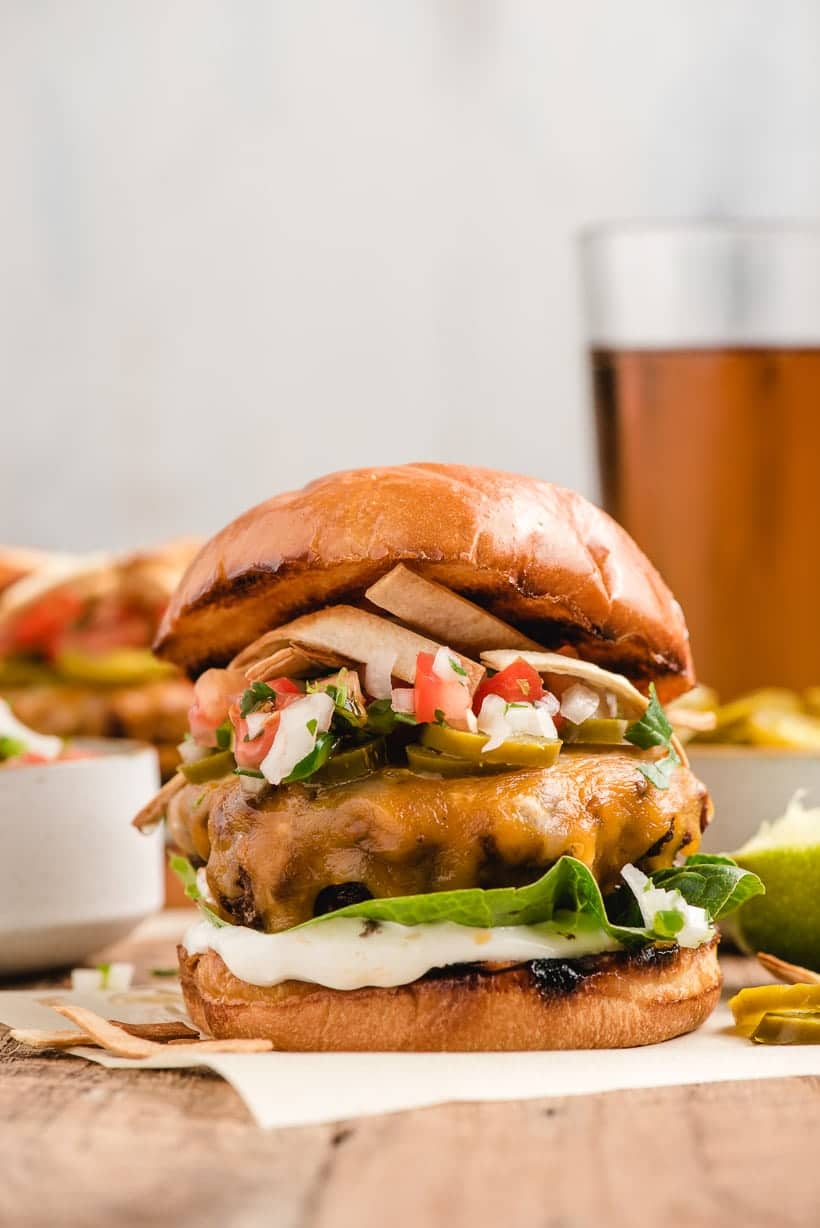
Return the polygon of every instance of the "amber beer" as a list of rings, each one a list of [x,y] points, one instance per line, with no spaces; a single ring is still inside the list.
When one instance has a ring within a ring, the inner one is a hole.
[[[728,697],[758,685],[782,685],[798,689],[820,681],[820,236],[815,233],[810,285],[794,259],[772,274],[771,261],[757,254],[757,281],[746,270],[751,237],[759,250],[761,235],[743,230],[728,261],[720,243],[687,251],[705,270],[701,288],[686,284],[689,274],[667,259],[661,287],[648,302],[655,319],[639,320],[634,303],[622,303],[625,329],[610,318],[605,330],[599,313],[591,357],[599,460],[604,504],[653,559],[686,610],[699,677]],[[723,279],[729,282],[728,301],[704,322],[702,297],[720,297]],[[764,292],[768,280],[777,308],[744,304],[743,298]],[[783,231],[765,231],[762,245],[782,239]],[[665,296],[673,298],[673,321],[663,314]],[[617,301],[610,288],[606,309],[610,315]],[[791,303],[784,281],[796,281]],[[817,327],[813,345],[803,339]],[[645,271],[633,262],[632,278]],[[672,234],[673,245],[680,242],[681,230]]]

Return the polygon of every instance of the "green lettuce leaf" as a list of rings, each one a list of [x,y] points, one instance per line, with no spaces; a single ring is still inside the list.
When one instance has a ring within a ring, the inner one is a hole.
[[[636,900],[624,885],[605,902],[591,870],[575,858],[564,856],[536,882],[523,888],[471,889],[363,901],[308,920],[303,926],[315,926],[337,918],[358,918],[410,926],[440,922],[450,922],[476,928],[554,923],[562,932],[573,933],[595,926],[625,947],[673,940],[684,924],[680,913],[674,910],[657,912],[652,930],[641,924]],[[700,855],[690,857],[684,865],[654,872],[650,877],[655,886],[678,890],[688,904],[704,908],[712,922],[721,918],[764,889],[758,877],[734,864],[729,858]],[[193,868],[184,857],[173,856],[170,863],[186,888],[186,893],[216,925],[226,925],[202,900]]]
[[[472,889],[395,898],[367,900],[312,919],[305,925],[316,925],[335,917],[353,917],[411,925],[446,921],[478,928],[556,922],[564,929],[573,928],[573,919],[592,918],[607,935],[628,946],[672,939],[681,927],[678,913],[659,912],[655,919],[656,929],[651,930],[640,924],[640,914],[633,896],[625,886],[617,895],[633,905],[626,915],[613,917],[590,870],[581,862],[565,855],[535,883],[522,888]],[[650,876],[655,885],[679,890],[687,903],[705,909],[712,922],[721,918],[764,889],[758,877],[737,867],[730,859],[702,855],[690,857],[682,867],[658,871]]]
[[[213,924],[218,927],[222,927],[228,924],[211,908],[204,901],[197,882],[196,871],[186,857],[179,855],[169,855],[169,863],[170,867],[180,880],[184,888],[185,894],[188,898],[195,902],[205,917]]]
[[[660,887],[679,890],[688,903],[705,909],[713,921],[717,921],[733,912],[752,897],[765,893],[765,887],[757,876],[740,868],[731,858],[704,854],[696,854],[689,857],[682,866],[658,870],[651,875],[653,882]]]

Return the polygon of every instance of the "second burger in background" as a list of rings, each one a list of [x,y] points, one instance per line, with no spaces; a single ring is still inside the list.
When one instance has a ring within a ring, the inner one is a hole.
[[[37,731],[62,737],[123,737],[152,742],[158,749],[163,777],[172,773],[178,759],[177,747],[187,728],[187,713],[193,697],[190,683],[173,667],[156,659],[150,646],[170,596],[199,545],[195,541],[183,540],[123,557],[103,555],[72,556],[2,551],[0,555],[19,565],[18,576],[0,594],[0,692],[19,719]]]

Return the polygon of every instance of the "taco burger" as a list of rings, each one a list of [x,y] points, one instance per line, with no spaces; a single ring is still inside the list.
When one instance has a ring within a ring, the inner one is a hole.
[[[759,887],[729,861],[696,854],[712,807],[660,705],[691,688],[695,678],[682,611],[648,561],[615,522],[579,496],[546,483],[479,468],[422,464],[337,473],[251,509],[216,536],[188,567],[160,626],[154,651],[196,679],[183,767],[135,821],[143,828],[165,818],[178,872],[201,910],[179,950],[183,988],[192,1020],[215,1037],[265,1037],[291,1050],[508,1050],[624,1046],[656,1042],[696,1028],[715,1006],[720,990],[715,921]]]
[[[179,760],[177,746],[186,729],[192,696],[190,683],[177,670],[155,658],[149,649],[168,599],[200,544],[187,539],[126,556],[53,554],[0,550],[0,579],[4,562],[9,573],[15,563],[19,571],[0,594],[0,697],[7,699],[17,718],[41,733],[64,737],[126,737],[155,743],[164,777],[173,773]]]

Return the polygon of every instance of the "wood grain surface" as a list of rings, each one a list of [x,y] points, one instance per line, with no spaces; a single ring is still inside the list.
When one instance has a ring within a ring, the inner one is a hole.
[[[237,1228],[422,1228],[443,1224],[450,1228],[612,1228],[661,1223],[680,1228],[717,1224],[796,1226],[816,1224],[820,1180],[815,1156],[820,1120],[820,1079],[801,1079],[705,1085],[501,1104],[444,1106],[327,1126],[264,1132],[255,1127],[237,1094],[216,1076],[200,1071],[110,1071],[67,1055],[43,1056],[22,1049],[6,1036],[0,1043],[0,1219],[1,1228],[86,1228],[155,1225]],[[116,948],[117,957],[133,957],[142,971],[172,963],[171,939],[147,938]],[[749,972],[739,961],[726,963],[730,978],[740,979]]]

